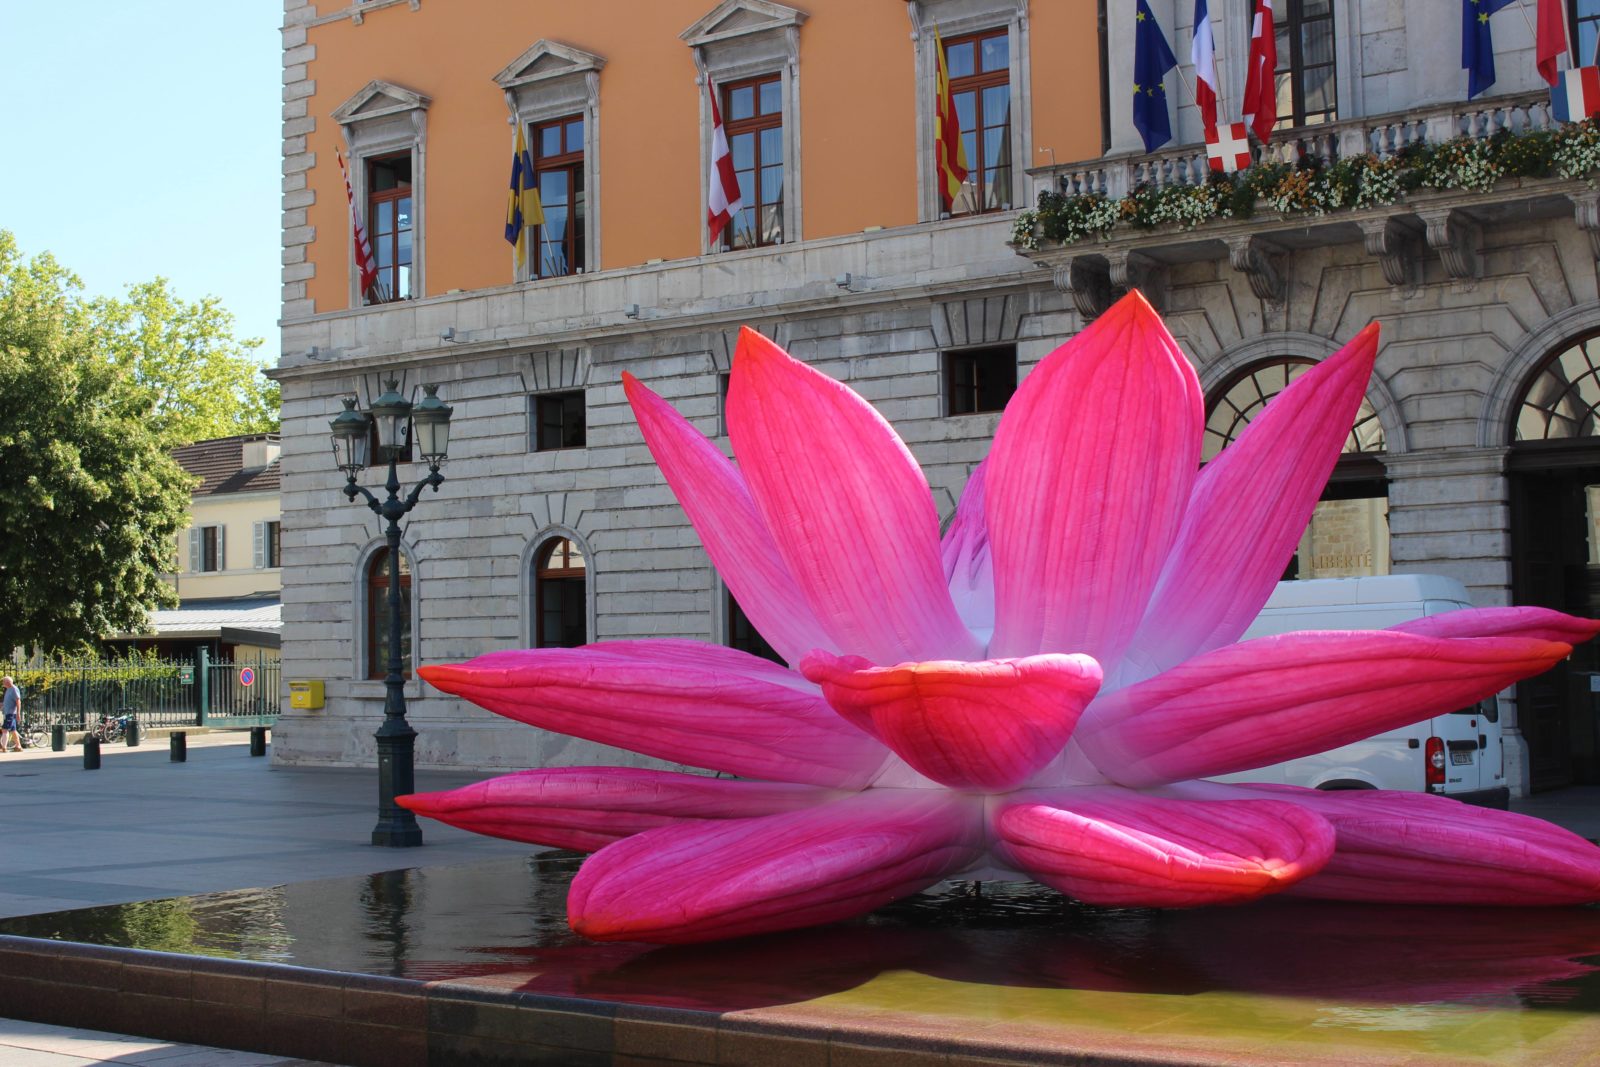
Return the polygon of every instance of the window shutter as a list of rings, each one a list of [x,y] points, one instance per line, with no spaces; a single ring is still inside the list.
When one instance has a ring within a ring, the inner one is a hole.
[[[188,569],[191,573],[201,571],[201,530],[197,527],[191,527],[189,531],[189,562]]]
[[[220,572],[226,570],[225,534],[225,526],[219,525],[216,528],[216,570]]]
[[[264,531],[265,523],[256,521],[253,525],[253,557],[255,569],[263,569],[266,565],[264,549]]]

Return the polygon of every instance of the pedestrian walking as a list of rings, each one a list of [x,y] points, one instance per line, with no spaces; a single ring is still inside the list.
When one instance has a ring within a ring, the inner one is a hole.
[[[10,751],[10,745],[13,740],[16,744],[16,751],[22,751],[23,745],[20,732],[21,726],[21,694],[12,677],[6,675],[0,678],[0,683],[4,688],[3,696],[0,696],[0,752]]]

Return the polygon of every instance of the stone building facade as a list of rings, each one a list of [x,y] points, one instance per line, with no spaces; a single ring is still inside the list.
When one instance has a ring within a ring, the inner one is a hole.
[[[1596,193],[1582,180],[1523,179],[1316,218],[1270,214],[1027,250],[1013,244],[1016,209],[1044,188],[1121,195],[1140,181],[1193,181],[1205,165],[1197,117],[1179,106],[1177,148],[1139,151],[1122,91],[1131,77],[1133,4],[1047,5],[1031,0],[922,0],[892,14],[824,1],[806,10],[753,0],[683,5],[674,42],[685,62],[661,86],[725,71],[728,79],[781,71],[788,177],[806,201],[785,200],[783,243],[728,251],[664,228],[653,245],[618,190],[639,177],[612,137],[627,119],[629,42],[566,29],[499,44],[511,65],[480,64],[518,120],[543,121],[539,92],[557,92],[553,110],[583,116],[591,204],[586,273],[480,282],[482,257],[504,264],[507,245],[466,241],[451,181],[464,150],[452,122],[482,128],[487,191],[503,189],[507,139],[497,96],[467,108],[396,46],[381,64],[359,48],[362,28],[440,16],[438,0],[377,0],[341,7],[286,0],[283,385],[284,677],[325,680],[328,707],[282,718],[274,758],[295,763],[370,764],[383,693],[367,662],[371,563],[383,544],[368,511],[345,504],[325,434],[342,396],[374,397],[391,374],[409,391],[430,382],[456,410],[446,485],[423,498],[405,533],[414,647],[422,662],[447,662],[540,641],[549,605],[550,546],[564,539],[582,558],[581,628],[585,640],[672,636],[735,642],[741,620],[647,452],[622,395],[621,372],[633,372],[725,448],[720,398],[738,326],[749,324],[866,397],[896,426],[925,470],[946,517],[999,421],[961,377],[975,360],[1011,360],[1018,378],[1131,285],[1146,290],[1197,367],[1214,409],[1235,385],[1325,357],[1374,318],[1384,329],[1366,420],[1301,551],[1302,574],[1423,570],[1459,577],[1480,604],[1542,602],[1584,611],[1593,523],[1582,502],[1600,472],[1592,425],[1563,442],[1518,443],[1517,424],[1531,391],[1548,390],[1550,361],[1600,331]],[[1432,1],[1335,0],[1286,7],[1331,12],[1333,121],[1281,129],[1265,152],[1328,156],[1550,124],[1518,23],[1496,20],[1500,83],[1469,105],[1458,60],[1459,11]],[[948,41],[992,31],[1006,41],[1010,122],[1002,139],[1013,166],[992,211],[941,219],[931,165],[932,26]],[[359,203],[366,195],[363,159],[408,151],[415,205],[411,299],[363,305],[353,280],[344,190],[329,162],[335,146],[351,156]],[[831,51],[841,27],[881,36],[883,94],[907,136],[880,147],[892,174],[868,215],[828,199],[829,152],[851,129],[818,84],[841,76],[849,56]],[[631,759],[599,746],[511,725],[412,680],[407,687],[420,764],[505,767]],[[1506,710],[1510,781],[1517,791],[1599,778],[1584,661]],[[539,449],[539,398],[581,393],[583,447]],[[1216,7],[1226,113],[1237,106],[1246,0],[1222,0]],[[1060,83],[1060,55],[1085,43],[1108,106]],[[1180,55],[1187,53],[1186,3],[1150,0]],[[684,171],[705,175],[705,107],[697,130],[689,104]],[[496,225],[503,191],[474,217]],[[1180,98],[1183,69],[1168,77],[1168,98]]]

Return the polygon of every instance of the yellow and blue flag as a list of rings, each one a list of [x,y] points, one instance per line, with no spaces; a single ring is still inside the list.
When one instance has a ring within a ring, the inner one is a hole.
[[[515,266],[519,274],[524,270],[528,261],[528,230],[530,226],[542,225],[545,221],[530,152],[526,142],[524,125],[518,120],[514,142],[514,154],[508,193],[508,202],[504,237],[515,248]]]

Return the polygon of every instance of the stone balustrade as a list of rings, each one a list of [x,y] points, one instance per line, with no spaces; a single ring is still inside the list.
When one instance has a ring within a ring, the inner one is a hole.
[[[1462,136],[1487,138],[1505,129],[1517,133],[1554,126],[1548,93],[1536,92],[1483,98],[1479,100],[1276,131],[1268,144],[1255,146],[1253,153],[1257,162],[1285,163],[1303,159],[1317,159],[1326,164],[1368,152],[1385,159],[1416,143],[1440,143]],[[1053,190],[1068,195],[1096,194],[1116,198],[1142,185],[1194,184],[1204,181],[1209,172],[1204,143],[1168,147],[1158,152],[1106,157],[1029,169],[1035,201],[1040,191]]]

